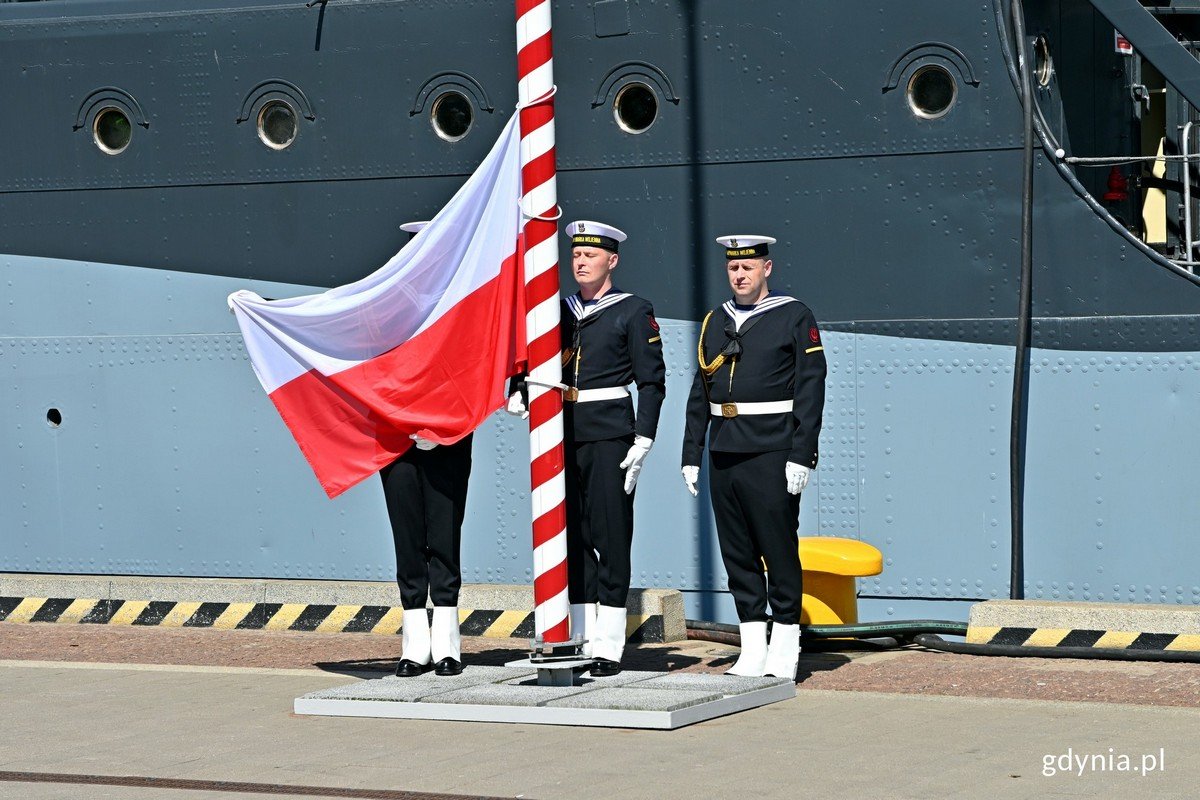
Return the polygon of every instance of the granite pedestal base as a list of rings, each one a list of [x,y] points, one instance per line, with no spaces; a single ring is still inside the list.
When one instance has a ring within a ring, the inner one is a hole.
[[[794,681],[776,678],[752,678],[700,674],[626,671],[603,679],[580,674],[570,686],[539,685],[535,668],[467,666],[461,675],[441,678],[431,673],[412,678],[388,677],[362,681],[305,695],[295,700],[294,710],[296,714],[485,722],[499,722],[630,728],[672,729],[795,697]]]

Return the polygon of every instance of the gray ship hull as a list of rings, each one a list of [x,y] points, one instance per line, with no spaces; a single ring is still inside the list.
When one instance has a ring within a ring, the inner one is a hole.
[[[277,298],[347,282],[372,271],[405,242],[398,223],[431,215],[472,170],[515,106],[511,7],[463,0],[262,6],[99,0],[0,6],[0,82],[26,128],[0,158],[0,392],[0,571],[391,580],[395,569],[380,487],[370,480],[329,502],[254,377],[224,296],[243,287]],[[634,585],[684,590],[690,617],[733,619],[706,495],[693,501],[677,474],[684,401],[694,370],[697,319],[727,295],[715,235],[735,229],[776,234],[776,289],[804,298],[825,327],[829,378],[820,467],[802,502],[801,534],[861,537],[885,552],[884,574],[860,582],[862,618],[963,617],[971,600],[1009,596],[1008,438],[1017,302],[1021,138],[1019,98],[1005,66],[993,7],[934,1],[904,15],[890,3],[866,6],[756,2],[557,4],[556,9],[560,199],[569,216],[609,219],[629,232],[620,285],[652,300],[662,323],[669,381],[659,437],[638,485]],[[1040,150],[1035,180],[1034,297],[1025,497],[1026,596],[1056,599],[1197,604],[1200,502],[1192,486],[1200,434],[1193,420],[1200,391],[1200,289],[1146,253],[1092,209]],[[465,582],[531,582],[527,439],[520,424],[497,414],[477,433],[463,556]],[[137,101],[130,149],[116,157],[96,151],[86,99],[107,87]],[[289,92],[298,87],[313,117],[302,116],[294,145],[277,153],[263,146],[242,112]],[[955,106],[940,120],[914,117],[903,93],[906,75],[937,61],[958,77]],[[450,75],[477,106],[472,131],[458,143],[436,137],[425,104]],[[613,88],[636,75],[661,97],[655,125],[635,137],[613,123]],[[1029,3],[1052,33],[1085,3]],[[1038,102],[1062,110],[1057,90],[1073,76],[1064,56],[1056,81]]]

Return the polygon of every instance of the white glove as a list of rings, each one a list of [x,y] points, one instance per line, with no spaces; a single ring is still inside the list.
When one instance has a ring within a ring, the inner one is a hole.
[[[526,407],[522,396],[520,392],[514,392],[508,399],[505,409],[506,413],[523,419],[527,419],[529,415],[528,409]]]
[[[785,466],[785,473],[787,484],[787,491],[793,495],[799,495],[808,483],[811,471],[808,467],[792,462],[787,462]]]
[[[437,443],[431,441],[423,438],[416,434],[412,434],[409,438],[415,441],[415,445],[419,450],[428,451],[438,446]]]
[[[632,494],[636,484],[642,465],[652,446],[654,440],[638,435],[635,439],[625,458],[619,466],[627,470],[624,485],[625,494]]]
[[[688,490],[694,498],[699,495],[696,486],[698,481],[699,471],[699,466],[684,466],[681,471]]]

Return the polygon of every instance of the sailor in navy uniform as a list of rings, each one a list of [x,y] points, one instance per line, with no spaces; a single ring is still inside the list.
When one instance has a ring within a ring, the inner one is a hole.
[[[665,392],[665,372],[660,331],[650,302],[613,287],[612,274],[619,261],[618,248],[627,235],[611,226],[585,220],[569,224],[565,230],[572,242],[572,271],[581,289],[562,303],[564,407],[568,551],[568,576],[572,631],[590,642],[584,652],[595,658],[592,675],[617,675],[625,643],[627,598],[630,584],[634,492],[639,472],[653,443]],[[511,395],[507,411],[518,415],[527,413],[521,393]],[[636,383],[638,395],[636,419],[628,384]]]
[[[395,675],[410,678],[433,668],[437,675],[448,676],[462,673],[458,601],[461,582],[460,547],[472,453],[473,433],[452,445],[440,446],[414,434],[415,446],[380,471],[395,546],[397,577],[404,612],[402,626],[402,656]],[[414,236],[428,223],[411,221],[400,227]],[[433,602],[432,628],[426,609],[427,596]]]
[[[798,519],[801,493],[816,465],[824,401],[826,364],[819,330],[811,309],[793,297],[769,292],[767,282],[773,266],[767,255],[774,238],[762,236],[729,236],[716,239],[726,248],[727,274],[734,297],[704,317],[698,349],[699,367],[688,399],[682,460],[684,480],[694,497],[707,434],[710,459],[710,488],[720,547],[740,622],[741,654],[729,674],[794,678],[798,662],[802,580],[798,549]],[[767,646],[768,599],[774,626]]]

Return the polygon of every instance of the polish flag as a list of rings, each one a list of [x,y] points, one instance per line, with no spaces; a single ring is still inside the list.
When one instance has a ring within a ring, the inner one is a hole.
[[[446,446],[468,435],[505,402],[506,381],[525,363],[525,315],[519,244],[521,187],[518,118],[515,114],[479,168],[428,225],[380,269],[356,282],[315,295],[269,301],[243,289],[228,298],[241,330],[254,370],[329,497],[335,497],[393,461],[413,446],[412,433]]]

